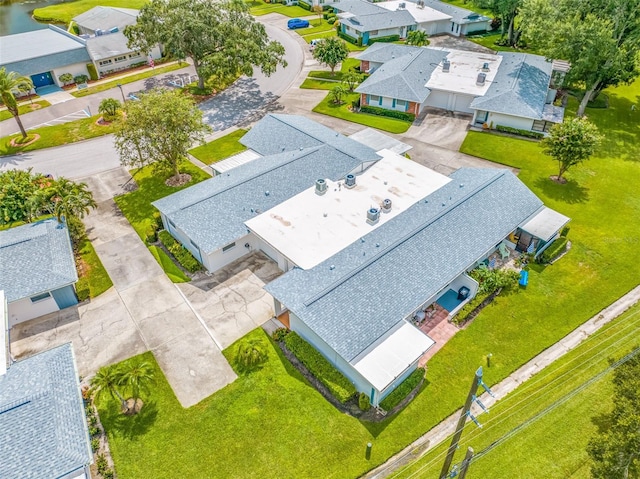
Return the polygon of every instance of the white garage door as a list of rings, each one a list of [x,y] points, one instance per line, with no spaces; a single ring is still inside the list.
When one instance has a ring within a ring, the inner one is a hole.
[[[467,95],[455,94],[455,102],[454,111],[458,112],[473,113],[473,110],[469,107],[474,98],[473,96]]]
[[[449,100],[449,93],[445,92],[436,91],[432,91],[426,99],[425,104],[427,106],[436,108],[447,109]]]

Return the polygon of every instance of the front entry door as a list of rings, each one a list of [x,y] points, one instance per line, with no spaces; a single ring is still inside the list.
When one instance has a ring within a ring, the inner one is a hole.
[[[47,72],[39,74],[33,75],[31,77],[35,88],[54,84],[53,78],[50,72]]]

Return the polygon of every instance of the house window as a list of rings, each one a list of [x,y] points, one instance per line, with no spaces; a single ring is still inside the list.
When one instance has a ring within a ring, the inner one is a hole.
[[[236,243],[234,242],[223,247],[222,250],[223,253],[228,251],[235,247],[236,245]]]
[[[404,100],[398,100],[400,99],[396,100],[396,106],[404,108],[406,105],[406,101]]]
[[[122,55],[124,56],[120,56],[115,58],[115,62],[119,62],[126,61],[127,57],[126,55]]]
[[[112,63],[112,60],[110,59],[106,60],[103,60],[99,62],[100,67],[101,66],[108,65]]]
[[[142,55],[138,52],[130,54],[129,53],[129,57],[130,59],[137,58],[138,58]]]
[[[50,298],[50,293],[48,292],[31,297],[30,299],[32,303],[36,303],[47,299]]]
[[[370,35],[378,35],[379,31],[377,30],[372,30],[371,32],[370,30]]]
[[[379,102],[380,98],[379,96],[375,95],[370,95],[369,99],[370,103]]]

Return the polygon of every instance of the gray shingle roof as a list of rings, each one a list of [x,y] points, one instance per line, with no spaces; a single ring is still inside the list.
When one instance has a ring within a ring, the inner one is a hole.
[[[470,105],[474,109],[506,114],[534,119],[542,119],[552,70],[552,63],[541,56],[521,53],[499,52],[503,59],[494,80],[484,96],[475,98]]]
[[[270,155],[251,162],[157,201],[152,204],[165,215],[206,253],[214,251],[242,236],[247,232],[244,222],[288,199],[313,185],[317,178],[339,179],[365,162],[380,159],[374,150],[336,133],[312,121],[301,117],[278,115],[269,115],[255,125],[242,139],[243,144],[259,153]],[[291,150],[274,154],[268,154],[274,149],[281,151],[282,146]],[[326,135],[325,139],[329,144],[319,141]],[[287,138],[291,133],[296,141]]]
[[[481,22],[491,20],[490,18],[469,10],[436,0],[424,0],[426,6],[434,9],[451,16],[454,23],[463,24]]]
[[[14,301],[75,283],[78,279],[68,231],[65,225],[57,223],[56,219],[50,219],[0,231],[0,288],[5,291],[8,303]]]
[[[83,40],[74,36],[57,27],[50,25],[48,29],[39,30],[2,37],[0,44],[0,65],[6,67],[8,71],[13,71],[27,76],[48,71],[77,63],[87,63],[90,59]]]
[[[375,30],[379,30],[404,27],[405,26],[415,25],[415,21],[412,15],[407,10],[402,10],[390,11],[380,7],[380,11],[375,13],[362,14],[358,14],[341,20],[341,22],[359,32],[370,32]]]
[[[138,10],[132,9],[101,6],[97,6],[73,18],[74,21],[80,26],[93,31],[99,29],[108,30],[114,27],[121,29],[128,25],[135,24],[137,20]]]
[[[355,92],[382,96],[421,103],[425,101],[431,91],[425,86],[440,61],[449,53],[447,51],[412,47],[405,47],[407,49],[388,48],[400,56],[387,61],[356,88]],[[383,58],[384,49],[379,49],[369,57]],[[399,44],[394,47],[401,47]]]
[[[136,51],[127,47],[127,40],[122,31],[105,35],[98,36],[87,39],[87,48],[91,57],[95,60],[100,60]]]
[[[309,270],[293,269],[267,285],[265,289],[293,312],[323,340],[347,361],[351,361],[402,320],[476,262],[488,250],[497,244],[541,207],[543,203],[508,170],[464,168],[451,175],[452,181],[396,217],[319,265]]]
[[[363,0],[343,0],[333,4],[330,6],[335,10],[342,12],[346,12],[350,13],[354,15],[364,15],[368,14],[377,13],[385,9],[382,7],[378,6],[371,2]]]
[[[419,47],[389,43],[378,42],[370,46],[364,51],[357,55],[355,59],[379,63],[383,63],[407,54],[411,52],[418,52],[423,49]]]
[[[5,375],[0,376],[0,477],[25,479],[58,478],[91,463],[92,459],[88,433],[71,344],[69,343],[12,364]]]

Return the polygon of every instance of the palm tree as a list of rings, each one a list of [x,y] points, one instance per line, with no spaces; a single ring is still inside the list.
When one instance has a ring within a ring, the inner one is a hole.
[[[105,98],[100,102],[98,110],[100,114],[102,114],[105,121],[111,121],[115,119],[118,111],[121,107],[121,103],[117,99],[111,98]]]
[[[95,397],[98,401],[104,394],[108,394],[111,397],[120,401],[123,412],[127,409],[126,402],[123,396],[119,393],[118,388],[122,383],[122,373],[116,365],[101,367],[91,381],[91,388],[95,395]]]
[[[15,95],[19,93],[29,92],[33,87],[33,84],[30,78],[22,76],[15,72],[7,72],[4,66],[0,70],[0,102],[7,107],[8,111],[13,115],[21,131],[23,138],[27,138],[27,134],[19,117],[18,107]]]
[[[149,393],[149,386],[155,381],[155,371],[149,362],[139,361],[126,365],[122,371],[121,384],[130,387],[133,401],[133,413],[137,413],[136,408],[140,395],[140,391]]]
[[[72,216],[82,218],[87,214],[91,208],[96,208],[97,204],[93,198],[92,192],[88,188],[86,183],[77,183],[61,177],[57,180],[47,189],[46,194],[49,198],[51,214],[54,214],[60,223],[63,216],[67,217]]]
[[[267,355],[258,341],[252,341],[248,342],[245,342],[241,344],[238,350],[236,358],[238,364],[242,370],[250,370],[263,363],[267,360]]]
[[[406,41],[406,44],[410,45],[419,46],[425,46],[429,44],[428,36],[425,31],[419,30],[413,30],[408,33]]]

